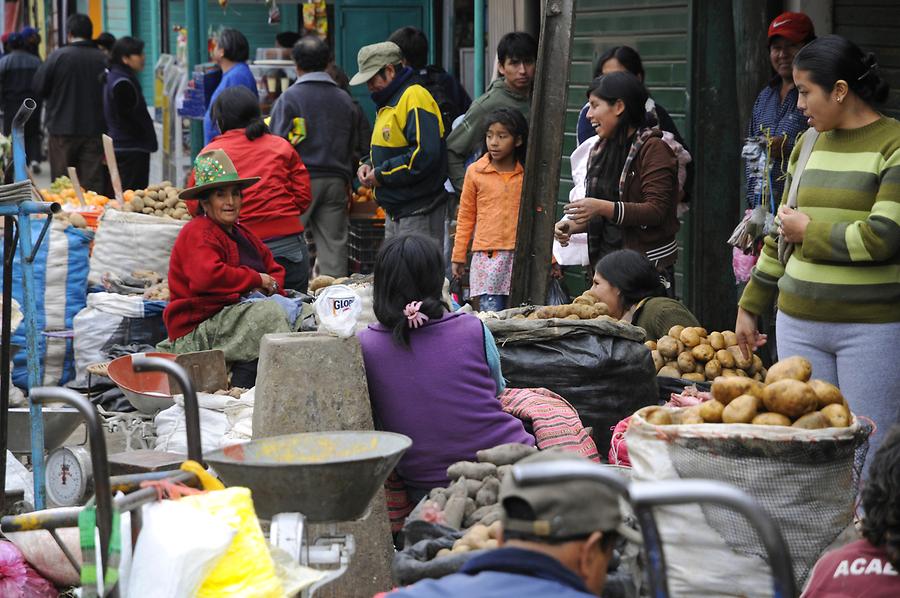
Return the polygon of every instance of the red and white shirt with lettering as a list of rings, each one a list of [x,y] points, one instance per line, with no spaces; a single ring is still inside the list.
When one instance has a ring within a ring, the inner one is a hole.
[[[900,596],[900,577],[897,570],[891,565],[883,548],[874,546],[866,540],[862,539],[825,554],[815,565],[809,583],[801,598],[851,598],[855,597],[876,598],[894,598]]]

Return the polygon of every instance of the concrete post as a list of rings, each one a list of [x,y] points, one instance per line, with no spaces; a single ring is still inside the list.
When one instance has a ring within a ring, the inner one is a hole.
[[[253,422],[253,439],[292,433],[374,429],[364,366],[359,342],[356,338],[342,339],[320,333],[267,334],[261,343]],[[337,533],[353,533],[357,548],[347,574],[315,595],[328,597],[369,596],[392,588],[390,569],[393,553],[393,547],[384,494],[380,490],[370,504],[369,514],[361,520],[337,524]],[[310,538],[330,531],[328,525],[310,525]]]

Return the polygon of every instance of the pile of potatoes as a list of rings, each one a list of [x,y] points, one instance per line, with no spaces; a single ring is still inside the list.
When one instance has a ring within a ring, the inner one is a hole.
[[[811,379],[812,369],[809,361],[799,356],[794,356],[778,362],[769,369],[764,383],[754,379],[738,377],[720,377],[715,379],[711,389],[712,399],[695,406],[679,410],[660,407],[647,410],[643,415],[649,423],[657,425],[713,423],[789,426],[805,429],[820,429],[836,427],[848,427],[852,421],[852,415],[844,398],[837,387],[821,380]]]
[[[509,443],[476,452],[477,462],[462,461],[455,463],[448,468],[447,473],[452,483],[446,488],[436,488],[431,491],[428,498],[422,506],[423,512],[428,512],[429,516],[422,519],[459,529],[466,529],[479,524],[485,527],[490,526],[502,518],[502,508],[499,503],[500,482],[510,471],[514,463],[538,450],[526,445]]]
[[[609,311],[608,307],[604,302],[597,300],[595,296],[587,291],[580,296],[574,299],[573,303],[561,305],[539,307],[529,315],[519,314],[515,315],[512,319],[554,319],[587,320],[603,317],[608,317]]]
[[[489,526],[477,524],[472,527],[460,538],[456,540],[451,548],[444,548],[438,551],[434,557],[435,559],[471,551],[491,549],[497,548],[501,526],[500,521],[495,521]]]
[[[680,378],[696,382],[712,381],[721,376],[728,377],[745,377],[760,381],[765,379],[766,371],[759,356],[753,355],[749,358],[744,357],[738,346],[736,334],[732,331],[716,332],[707,333],[706,329],[699,327],[684,327],[677,324],[669,330],[667,335],[656,341],[648,341],[644,344],[650,349],[658,376]]]
[[[131,198],[123,206],[124,211],[144,214],[186,221],[191,219],[186,203],[178,198],[180,190],[172,185],[168,180],[156,185],[151,185],[143,190],[136,190],[126,195]]]

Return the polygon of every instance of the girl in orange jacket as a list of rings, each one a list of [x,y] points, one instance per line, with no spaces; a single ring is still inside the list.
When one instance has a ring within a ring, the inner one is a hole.
[[[452,257],[452,272],[455,279],[465,275],[467,251],[471,242],[473,252],[470,273],[470,296],[479,298],[479,308],[483,311],[499,311],[506,308],[510,289],[524,171],[525,151],[527,146],[528,124],[518,109],[500,108],[491,112],[485,120],[485,132],[484,155],[468,167],[460,200],[455,241]]]

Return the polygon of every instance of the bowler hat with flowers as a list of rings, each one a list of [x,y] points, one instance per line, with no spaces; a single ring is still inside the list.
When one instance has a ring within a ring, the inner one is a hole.
[[[199,154],[194,162],[195,186],[183,190],[178,194],[181,200],[198,199],[208,191],[218,188],[235,185],[241,188],[242,190],[260,181],[261,177],[240,178],[236,169],[225,151],[220,149],[212,149]]]

